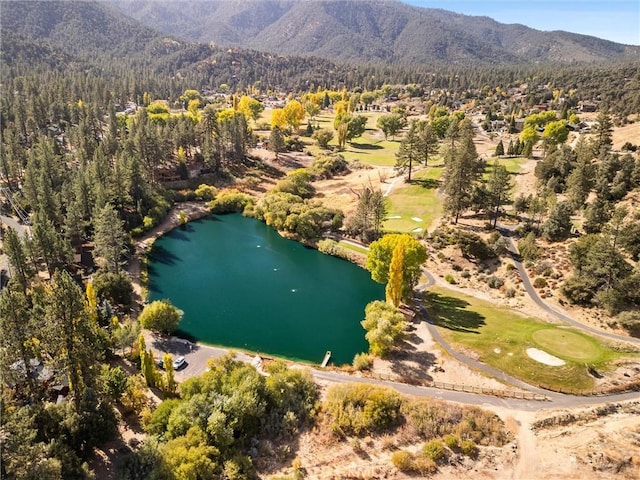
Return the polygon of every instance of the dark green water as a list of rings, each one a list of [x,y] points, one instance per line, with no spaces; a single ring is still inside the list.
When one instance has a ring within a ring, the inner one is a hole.
[[[149,262],[149,280],[150,300],[167,298],[185,313],[178,333],[209,344],[240,348],[267,354],[316,363],[320,363],[326,351],[331,350],[334,364],[351,363],[354,355],[368,348],[360,322],[364,317],[364,307],[372,300],[384,298],[384,286],[372,281],[368,272],[348,262],[322,254],[297,242],[282,238],[272,229],[259,221],[237,215],[210,216],[189,224],[186,229],[176,229],[156,241]]]

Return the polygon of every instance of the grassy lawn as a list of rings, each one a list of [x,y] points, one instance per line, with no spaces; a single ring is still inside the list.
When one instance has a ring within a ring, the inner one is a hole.
[[[517,157],[515,158],[501,158],[497,159],[499,165],[503,165],[512,176],[516,175],[520,172],[522,168],[522,164],[528,160],[522,157]],[[491,157],[486,160],[486,167],[483,176],[486,179],[488,179],[494,163],[497,158]]]
[[[433,223],[442,213],[442,201],[436,194],[437,182],[443,171],[443,167],[428,167],[427,169],[419,172],[412,176],[413,184],[393,190],[389,197],[389,208],[388,219],[383,223],[383,228],[388,231],[395,231],[405,233],[419,233],[430,228]],[[423,230],[416,231],[419,227]]]
[[[365,112],[357,114],[367,116],[367,121],[366,130],[363,135],[347,143],[344,151],[340,152],[346,159],[351,161],[356,160],[366,164],[380,166],[391,166],[395,165],[396,161],[395,155],[399,148],[400,142],[400,135],[395,139],[384,140],[380,137],[380,133],[376,125],[377,119],[382,113],[377,112]],[[316,117],[312,123],[314,127],[333,129],[333,124],[335,116],[333,113],[324,112]],[[309,138],[301,138],[311,153],[315,155],[321,153],[330,153],[332,152],[320,150],[315,141]],[[337,135],[329,144],[331,147],[337,147]]]
[[[351,244],[353,243],[342,241],[338,241],[339,245],[343,248],[366,256],[368,253],[368,249],[364,247],[357,245]]]
[[[429,312],[444,338],[457,348],[471,350],[478,355],[479,360],[531,384],[558,391],[588,393],[594,387],[594,378],[589,374],[588,366],[598,371],[607,371],[612,360],[629,355],[615,351],[597,339],[572,329],[548,324],[534,318],[523,317],[505,308],[496,307],[487,302],[441,288],[432,288],[424,297]],[[548,366],[531,359],[525,351],[530,347],[540,349],[565,361],[563,366]]]

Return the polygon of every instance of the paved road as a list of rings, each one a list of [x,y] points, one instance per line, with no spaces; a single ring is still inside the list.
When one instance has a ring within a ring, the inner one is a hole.
[[[487,395],[446,390],[433,387],[415,386],[399,382],[354,376],[340,372],[310,368],[313,375],[317,380],[334,383],[358,382],[389,386],[404,394],[488,407],[503,407],[520,411],[535,411],[556,408],[576,407],[631,400],[637,400],[640,396],[640,392],[632,392],[602,396],[576,396],[557,393],[535,387],[490,366],[469,357],[453,349],[440,334],[430,318],[424,306],[419,302],[419,307],[431,334],[444,350],[459,361],[522,389],[547,396],[550,401],[541,401],[503,398]],[[156,353],[155,358],[160,358],[163,352],[172,353],[174,357],[181,355],[186,359],[185,367],[176,373],[176,378],[180,381],[205,373],[209,359],[221,357],[231,351],[227,349],[196,344],[181,339],[148,335],[147,343]],[[577,328],[618,340],[629,341],[629,338],[600,331],[586,326],[555,310],[541,300],[531,285],[527,273],[518,256],[514,245],[508,233],[506,237],[509,243],[514,262],[520,273],[527,292],[535,302],[547,311]],[[435,284],[435,277],[423,267],[422,271],[426,278],[425,282],[417,286],[416,290],[422,291]],[[236,359],[250,363],[254,362],[255,356],[241,352],[236,354]],[[631,339],[634,344],[639,339]],[[502,231],[510,232],[509,228]]]
[[[29,232],[29,227],[21,223],[14,218],[8,216],[0,215],[0,222],[5,225],[10,227],[15,230],[16,230],[19,235],[23,235]]]
[[[530,386],[497,371],[497,376],[504,376],[509,382],[513,381],[518,382],[531,391],[541,392],[551,399],[548,401],[540,401],[504,398],[487,395],[446,390],[433,387],[416,386],[398,382],[353,376],[345,373],[308,367],[316,380],[334,383],[347,383],[351,382],[368,383],[391,387],[404,394],[485,407],[501,407],[521,411],[536,411],[550,409],[593,405],[610,402],[618,402],[638,399],[640,394],[636,392],[605,396],[576,396],[553,393]],[[178,338],[157,336],[147,333],[147,346],[153,349],[156,359],[161,358],[163,352],[173,353],[174,358],[182,354],[186,360],[185,367],[176,372],[176,380],[183,381],[194,376],[198,376],[206,371],[208,361],[213,358],[218,358],[229,353],[228,349],[196,344]],[[471,361],[473,367],[492,373],[487,365],[477,362],[473,365],[473,360],[452,350],[454,355],[466,363]],[[238,359],[251,364],[256,356],[240,352],[235,354]],[[443,347],[450,348],[443,340]],[[431,332],[436,328],[429,324]]]

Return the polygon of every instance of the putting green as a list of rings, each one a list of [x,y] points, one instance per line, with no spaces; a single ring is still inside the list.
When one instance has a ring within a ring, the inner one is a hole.
[[[543,329],[535,331],[532,335],[532,340],[542,349],[551,354],[562,358],[579,362],[592,361],[598,360],[601,354],[601,350],[595,342],[581,335],[563,329],[556,328],[552,329]]]

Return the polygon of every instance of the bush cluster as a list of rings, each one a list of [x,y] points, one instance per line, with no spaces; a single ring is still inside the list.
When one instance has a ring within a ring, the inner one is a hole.
[[[212,213],[222,214],[229,213],[243,213],[248,206],[253,205],[253,198],[247,194],[234,190],[226,190],[219,193],[213,201],[209,202],[208,206]]]
[[[487,278],[487,283],[490,288],[497,289],[501,288],[504,284],[504,280],[500,277],[496,276],[491,276]]]

